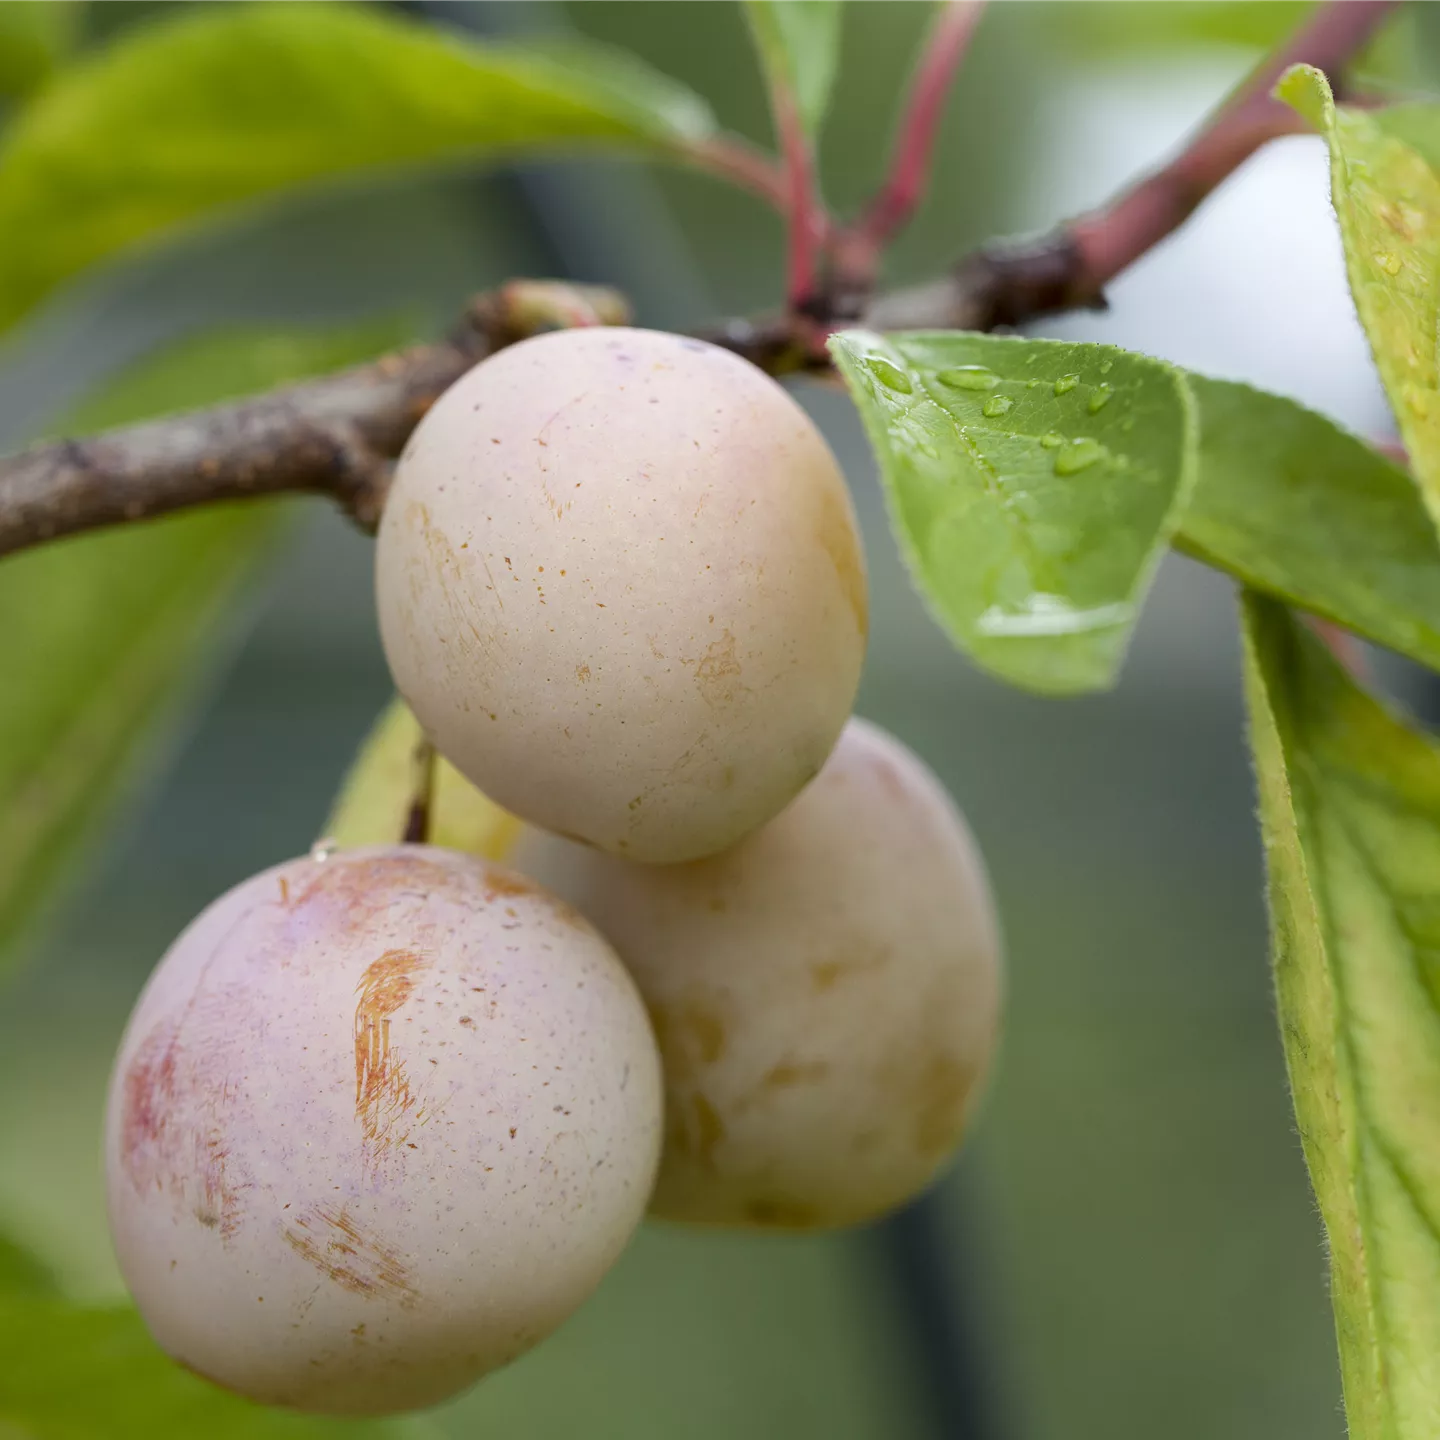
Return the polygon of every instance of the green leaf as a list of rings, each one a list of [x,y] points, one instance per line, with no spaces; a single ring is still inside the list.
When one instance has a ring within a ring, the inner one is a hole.
[[[1433,171],[1440,171],[1440,105],[1428,102],[1408,102],[1370,111],[1378,128],[1385,134],[1407,146],[1421,156]]]
[[[1278,603],[1251,596],[1245,601],[1246,685],[1268,867],[1273,952],[1280,1024],[1301,1138],[1328,1237],[1342,1374],[1352,1440],[1431,1440],[1440,1430],[1440,753],[1432,741],[1399,722],[1360,689]]]
[[[1409,455],[1415,478],[1432,518],[1440,525],[1440,370],[1437,366],[1437,303],[1440,299],[1440,178],[1416,151],[1387,132],[1375,113],[1336,105],[1324,74],[1310,66],[1295,66],[1282,79],[1276,92],[1324,135],[1330,148],[1332,199],[1338,216],[1352,295]]]
[[[1195,410],[1181,375],[1165,363],[1107,346],[952,332],[881,335],[851,330],[830,342],[879,459],[893,525],[916,585],[945,629],[977,662],[1013,683],[1047,693],[1074,693],[1102,687],[1112,682],[1152,575],[1190,490],[1195,468]]]
[[[33,923],[82,846],[153,746],[155,725],[174,713],[172,701],[207,671],[217,646],[216,625],[235,607],[237,586],[278,535],[276,506],[256,503],[212,509],[40,547],[0,561],[0,878],[0,967],[17,958],[16,938]],[[78,430],[243,393],[360,358],[395,333],[372,325],[336,335],[235,331],[184,344],[129,372],[75,416]]]
[[[0,1299],[0,1437],[15,1433],[27,1440],[241,1440],[399,1440],[434,1433],[420,1421],[371,1422],[315,1418],[262,1407],[232,1395],[180,1368],[156,1347],[136,1313],[123,1308],[83,1309],[59,1301]]]
[[[403,837],[422,781],[415,758],[424,738],[418,722],[403,701],[395,699],[379,717],[343,783],[323,834],[342,848],[395,843]],[[503,861],[518,837],[522,823],[491,801],[441,756],[435,755],[429,781],[428,843]]]
[[[813,137],[817,133],[827,110],[838,66],[843,12],[839,0],[745,0],[745,14],[772,91],[792,96],[804,130]]]
[[[1385,646],[1440,670],[1440,543],[1408,473],[1329,420],[1292,401],[1239,384],[1192,375],[1188,379],[1200,412],[1199,475],[1174,543],[1178,549]]]
[[[65,71],[16,121],[0,153],[0,328],[12,323],[77,272],[140,245],[304,187],[377,176],[410,166],[465,163],[555,146],[602,143],[677,155],[712,131],[711,114],[697,97],[634,60],[598,47],[571,47],[562,55],[480,44],[391,15],[341,4],[287,3],[195,7],[126,32],[109,51]]]
[[[52,1294],[55,1289],[55,1280],[43,1263],[19,1245],[0,1233],[0,1306],[14,1296],[32,1297]]]
[[[0,0],[0,96],[23,96],[46,80],[71,48],[77,35],[81,9],[78,0]]]

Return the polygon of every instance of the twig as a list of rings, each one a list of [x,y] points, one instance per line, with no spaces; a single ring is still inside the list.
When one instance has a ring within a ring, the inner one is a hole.
[[[580,323],[623,323],[625,305],[613,292],[536,282],[517,282],[475,302],[450,339],[265,396],[0,458],[0,555],[69,534],[205,503],[283,492],[329,493],[365,527],[374,529],[382,506],[390,465],[425,411],[464,371],[493,349],[541,329]],[[1115,274],[1182,223],[1204,197],[1267,138],[1291,128],[1289,112],[1268,97],[1273,81],[1289,64],[1304,61],[1334,72],[1357,51],[1398,0],[1329,0],[1285,48],[1265,63],[1171,163],[1106,205],[1033,244],[982,249],[941,280],[874,298],[854,315],[789,314],[760,321],[732,321],[703,336],[749,359],[773,375],[828,368],[816,341],[840,317],[880,329],[933,328],[992,329],[1072,307],[1102,303],[1103,287]],[[813,278],[819,244],[814,226],[828,222],[817,201],[793,243],[792,282]]]
[[[813,146],[803,127],[793,94],[778,88],[773,96],[774,116],[784,161],[787,186],[787,260],[786,303],[790,316],[812,318],[820,293],[818,266],[828,226],[818,189]]]
[[[329,494],[368,531],[377,525],[392,462],[429,406],[470,367],[495,348],[541,330],[565,325],[624,322],[629,312],[613,292],[572,285],[517,282],[474,301],[449,339],[384,357],[371,363],[247,400],[138,424],[84,439],[39,446],[0,462],[0,555],[100,526],[150,517],[204,503],[288,492]]]
[[[946,282],[878,303],[866,322],[877,328],[909,328],[918,312],[932,325],[983,330],[1016,325],[1057,310],[1102,306],[1105,285],[1179,227],[1208,195],[1269,139],[1306,129],[1294,112],[1270,94],[1277,79],[1293,64],[1306,62],[1330,73],[1339,69],[1359,51],[1400,0],[1328,0],[1286,44],[1267,58],[1205,123],[1175,158],[1101,207],[1063,225],[1037,242],[991,246],[967,258]]]
[[[968,48],[985,6],[985,0],[949,0],[940,8],[922,46],[896,136],[886,183],[854,224],[836,238],[837,266],[853,285],[873,280],[879,258],[888,244],[909,221],[928,188],[932,152],[951,85]]]
[[[736,184],[765,200],[782,214],[786,213],[790,200],[790,190],[785,172],[770,156],[734,136],[726,135],[695,143],[685,152],[692,163]]]

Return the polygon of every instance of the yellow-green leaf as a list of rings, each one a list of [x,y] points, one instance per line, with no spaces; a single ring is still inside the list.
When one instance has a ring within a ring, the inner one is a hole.
[[[28,1440],[422,1440],[436,1432],[422,1420],[362,1421],[325,1419],[262,1407],[228,1393],[179,1367],[157,1348],[134,1311],[122,1308],[86,1309],[56,1299],[0,1298],[0,1436]]]
[[[325,836],[344,847],[395,843],[402,838],[423,778],[415,759],[424,739],[420,726],[403,701],[396,699],[379,717],[345,780],[325,830]],[[442,757],[436,756],[430,780],[428,842],[498,860],[506,857],[519,834],[521,822],[489,800]]]
[[[462,164],[547,147],[602,144],[673,155],[710,133],[713,121],[703,100],[632,58],[595,45],[543,51],[483,44],[391,13],[344,4],[265,3],[177,7],[125,32],[111,49],[65,70],[14,122],[0,148],[0,329],[11,324],[69,278],[99,262],[252,204],[307,187],[385,175],[403,167]]]
[[[1386,131],[1379,118],[1368,111],[1336,105],[1324,74],[1310,66],[1295,66],[1282,79],[1276,91],[1326,138],[1330,150],[1332,198],[1339,222],[1352,294],[1410,458],[1413,472],[1431,516],[1440,524],[1440,370],[1437,366],[1437,304],[1440,300],[1440,178],[1414,149]]]
[[[1347,1409],[1352,1440],[1432,1440],[1440,1431],[1440,748],[1366,695],[1281,605],[1252,595],[1245,600],[1246,683],[1267,861],[1278,1012],[1300,1134],[1329,1241],[1331,1285]]]
[[[1336,622],[1365,637],[1440,670],[1440,540],[1408,473],[1326,418],[1290,400],[1242,384],[1188,375],[1200,414],[1199,474],[1174,542],[1176,547],[1259,588]]]
[[[840,0],[745,0],[744,10],[753,39],[771,86],[793,97],[796,111],[805,131],[813,136],[819,129],[827,109],[838,66],[843,11]]]
[[[1156,566],[1174,530],[1195,476],[1194,406],[1182,375],[1160,360],[1106,346],[955,332],[916,332],[886,335],[851,330],[832,338],[831,349],[860,411],[881,469],[892,523],[914,582],[947,632],[980,664],[1015,684],[1047,693],[1075,693],[1112,683]]]
[[[233,630],[238,585],[278,536],[280,512],[263,502],[217,508],[51,544],[0,560],[0,861],[0,968],[15,958],[17,937],[32,925],[90,836],[156,743],[156,727],[175,714],[174,701],[211,673]],[[333,333],[234,331],[183,344],[121,375],[74,416],[76,430],[98,427],[246,392],[359,359],[397,337],[393,325]]]

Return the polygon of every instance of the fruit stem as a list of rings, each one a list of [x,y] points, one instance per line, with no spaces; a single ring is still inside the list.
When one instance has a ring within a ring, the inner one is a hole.
[[[402,837],[402,843],[427,844],[430,838],[436,770],[437,752],[428,738],[422,735],[418,741],[412,756],[412,796]]]
[[[872,286],[882,252],[913,216],[928,189],[934,147],[947,98],[984,9],[986,0],[948,0],[938,9],[925,40],[909,84],[884,185],[866,207],[855,224],[836,237],[837,265],[854,285]]]

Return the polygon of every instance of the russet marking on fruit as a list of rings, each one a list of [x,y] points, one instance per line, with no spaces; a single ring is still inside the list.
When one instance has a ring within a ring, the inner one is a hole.
[[[390,1296],[404,1308],[412,1308],[421,1297],[412,1284],[407,1262],[396,1249],[363,1230],[343,1205],[335,1208],[318,1206],[281,1230],[285,1241],[294,1252],[339,1287],[368,1299]]]
[[[404,1122],[419,1102],[406,1073],[404,1055],[391,1044],[391,1019],[413,994],[416,972],[429,968],[429,961],[414,951],[390,950],[368,966],[355,990],[359,996],[354,1019],[355,1076],[356,1082],[355,1109],[371,1164],[377,1164],[391,1147],[408,1139],[411,1130]]]

